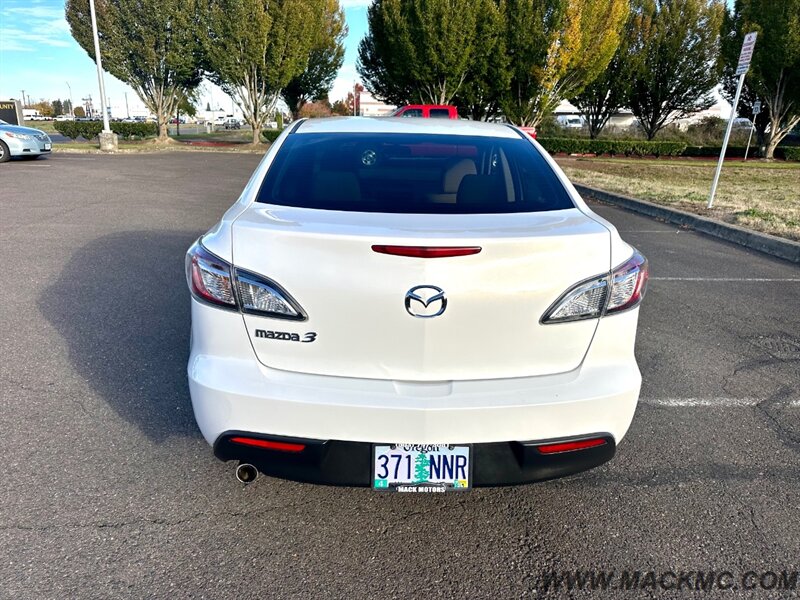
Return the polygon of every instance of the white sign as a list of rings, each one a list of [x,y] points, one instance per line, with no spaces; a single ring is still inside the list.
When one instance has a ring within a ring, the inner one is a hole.
[[[757,36],[757,32],[750,32],[745,35],[736,71],[736,76],[746,73],[749,69]]]
[[[760,100],[754,103],[752,110],[752,112],[754,116],[759,114],[761,110],[761,104]]]

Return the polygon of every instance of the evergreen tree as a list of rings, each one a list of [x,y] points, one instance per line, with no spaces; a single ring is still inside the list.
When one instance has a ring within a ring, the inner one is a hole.
[[[488,50],[480,44],[490,38],[481,35],[482,24],[488,10],[496,10],[492,3],[480,0],[376,0],[368,9],[369,33],[360,43],[357,69],[367,87],[377,97],[394,104],[420,103],[439,104],[450,104],[467,80],[475,64]]]
[[[414,478],[416,483],[428,481],[430,468],[430,462],[426,453],[419,453],[415,461],[415,465]]]

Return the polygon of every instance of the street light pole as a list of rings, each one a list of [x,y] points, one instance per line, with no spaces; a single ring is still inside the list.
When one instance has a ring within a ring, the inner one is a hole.
[[[74,103],[72,94],[71,87],[68,81],[66,81],[69,90],[70,106],[70,113],[74,120]]]
[[[89,0],[91,21],[94,41],[95,57],[97,69],[100,97],[101,108],[103,119],[103,131],[99,134],[100,144],[100,149],[106,151],[113,151],[117,149],[117,136],[110,130],[103,76],[102,64],[96,16],[95,4],[94,0]]]
[[[103,117],[103,133],[109,133],[110,129],[106,107],[106,99],[102,67],[102,63],[96,17],[95,5],[94,0],[89,0],[91,21],[93,34],[95,55],[101,103],[101,110]]]

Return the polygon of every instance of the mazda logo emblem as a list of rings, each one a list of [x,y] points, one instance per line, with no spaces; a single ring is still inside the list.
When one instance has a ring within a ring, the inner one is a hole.
[[[427,285],[420,285],[412,288],[405,294],[405,307],[407,312],[412,316],[419,318],[432,318],[441,315],[445,310],[447,306],[447,299],[443,290],[437,286]]]

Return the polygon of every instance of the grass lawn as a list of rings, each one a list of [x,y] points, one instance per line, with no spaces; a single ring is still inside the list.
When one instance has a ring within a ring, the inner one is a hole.
[[[23,124],[24,126],[40,130],[45,132],[49,134],[53,134],[57,133],[54,127],[54,121],[25,121]]]
[[[241,144],[234,146],[213,147],[199,146],[194,146],[176,141],[162,145],[156,144],[152,138],[145,140],[119,140],[118,145],[118,152],[124,153],[173,152],[177,151],[224,152],[253,153],[264,153],[268,148],[269,144],[263,144],[257,147],[247,144]],[[64,152],[69,153],[100,153],[98,141],[77,141],[73,141],[54,143],[53,148],[54,153]]]
[[[705,208],[717,161],[647,159],[581,158],[557,157],[557,161],[572,181],[673,207],[756,230],[800,241],[800,163],[763,163],[757,160],[747,162],[727,161],[723,167],[713,209],[709,211]]]
[[[212,133],[205,133],[204,131],[197,133],[181,133],[181,135],[177,135],[174,126],[169,131],[171,137],[177,140],[185,140],[190,141],[194,140],[209,141],[221,141],[235,143],[252,143],[252,130],[219,130]]]

